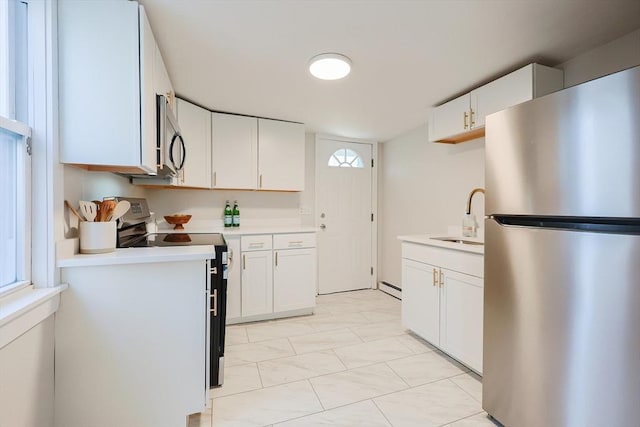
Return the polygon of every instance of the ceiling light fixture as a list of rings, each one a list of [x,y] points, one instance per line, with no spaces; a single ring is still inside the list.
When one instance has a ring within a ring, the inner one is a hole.
[[[351,72],[351,60],[347,57],[343,55],[335,53],[325,53],[316,56],[311,59],[309,65],[309,70],[312,75],[319,79],[328,80],[335,80],[344,78]]]

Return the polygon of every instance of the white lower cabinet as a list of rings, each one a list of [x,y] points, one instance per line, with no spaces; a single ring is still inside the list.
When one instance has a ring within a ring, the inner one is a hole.
[[[205,271],[206,260],[88,266],[61,268],[61,279],[70,286],[61,297],[60,307],[55,316],[55,427],[85,427],[142,426],[167,427],[184,426],[187,415],[203,411],[209,402],[206,378],[206,333],[207,299]]]
[[[315,306],[315,287],[310,286],[313,277],[315,277],[316,263],[316,253],[315,249],[286,249],[275,251],[274,280],[274,312],[297,310]]]
[[[434,345],[438,345],[440,340],[439,320],[440,290],[438,286],[429,286],[434,276],[433,272],[437,267],[407,259],[402,260],[402,317],[404,326],[417,334]]]
[[[483,279],[458,272],[441,269],[443,279],[440,306],[440,345],[441,349],[467,365],[477,372],[482,372],[483,330]]]
[[[402,321],[404,326],[432,344],[480,374],[482,373],[483,331],[483,300],[482,255],[407,243],[403,243],[402,276]]]
[[[242,267],[241,263],[240,236],[224,236],[227,243],[228,253],[227,284],[227,295],[226,318],[230,319],[241,318],[241,277]]]
[[[241,291],[242,299],[241,309],[242,317],[255,316],[255,315],[268,314],[273,312],[273,271],[272,267],[273,259],[273,254],[271,250],[262,250],[260,251],[243,252],[242,257],[242,277],[241,282],[242,286]]]
[[[315,233],[292,233],[288,234],[247,235],[226,237],[232,260],[228,270],[227,285],[227,324],[307,314],[313,313],[317,288],[317,261]]]

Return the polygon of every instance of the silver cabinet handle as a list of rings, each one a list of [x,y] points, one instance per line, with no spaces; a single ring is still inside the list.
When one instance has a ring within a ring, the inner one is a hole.
[[[320,229],[324,230],[325,228],[326,230],[326,225],[325,224],[321,224],[320,227]]]
[[[242,269],[245,270],[246,268],[246,254],[243,254],[243,265]]]
[[[276,250],[275,255],[275,265],[277,268],[278,264],[278,253]]]
[[[217,317],[217,289],[214,289],[212,296],[211,294],[212,302],[212,306],[213,306],[210,310],[210,312],[212,312],[214,317]]]
[[[437,269],[435,268],[433,268],[433,278],[432,282],[433,286],[437,286],[437,275],[438,277]]]

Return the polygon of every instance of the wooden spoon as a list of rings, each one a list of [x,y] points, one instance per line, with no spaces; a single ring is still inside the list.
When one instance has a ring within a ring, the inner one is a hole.
[[[123,200],[119,202],[118,202],[114,209],[113,209],[112,213],[107,219],[107,221],[115,221],[124,215],[130,208],[130,202],[126,201],[127,200]]]
[[[81,216],[76,209],[74,209],[72,205],[66,200],[64,202],[66,207],[72,212],[72,214],[78,218],[78,220],[82,222],[86,220],[82,217]]]
[[[99,221],[99,219],[101,215],[101,209],[102,201],[96,200],[91,201],[96,205],[96,221]]]
[[[99,219],[97,220],[104,222],[104,221],[108,221],[108,218],[112,216],[114,210],[117,204],[115,200],[106,200],[102,202],[101,207],[101,214]]]

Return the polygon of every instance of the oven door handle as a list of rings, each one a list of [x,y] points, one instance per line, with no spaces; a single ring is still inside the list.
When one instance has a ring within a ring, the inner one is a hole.
[[[211,297],[212,300],[211,305],[210,312],[214,314],[212,316],[217,317],[217,305],[218,300],[217,289],[214,289],[212,294]]]

